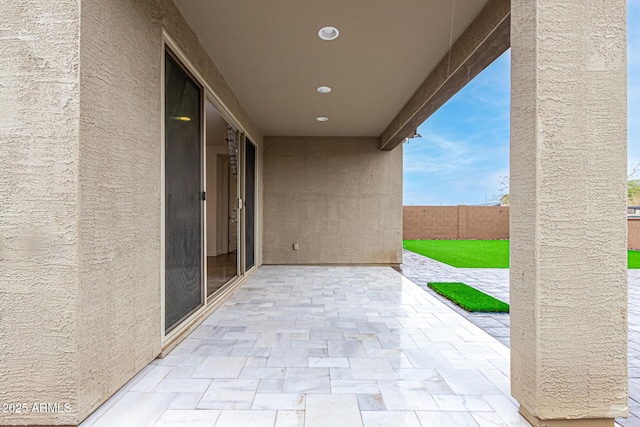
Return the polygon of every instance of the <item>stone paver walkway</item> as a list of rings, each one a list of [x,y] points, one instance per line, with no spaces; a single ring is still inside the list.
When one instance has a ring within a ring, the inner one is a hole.
[[[428,427],[503,426],[526,427],[530,426],[519,414],[509,391],[509,349],[391,268],[371,267],[299,267],[267,266],[261,268],[166,358],[154,361],[83,423],[82,427],[125,426],[195,426],[310,427],[405,426]]]
[[[407,250],[403,250],[403,263],[400,267],[400,272],[454,310],[507,346],[509,346],[509,321],[510,317],[508,313],[470,313],[447,300],[427,287],[427,282],[462,282],[507,303],[509,302],[509,269],[484,269],[456,268],[423,256]]]
[[[456,268],[409,251],[403,250],[403,263],[400,269],[405,276],[479,327],[509,347],[509,313],[469,313],[453,304],[427,287],[427,282],[462,282],[474,287],[505,302],[509,302],[509,269],[470,269]],[[628,304],[629,334],[628,342],[629,350],[629,400],[630,414],[629,418],[622,418],[615,420],[624,427],[640,427],[640,270],[628,270],[628,277],[629,306]]]

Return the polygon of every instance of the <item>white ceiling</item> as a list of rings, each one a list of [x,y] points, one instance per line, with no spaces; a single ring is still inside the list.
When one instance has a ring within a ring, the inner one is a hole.
[[[449,49],[451,40],[455,41],[485,4],[486,0],[332,0],[319,1],[299,0],[175,0],[177,5],[232,88],[242,104],[264,135],[337,136],[379,136],[417,88]],[[341,33],[336,41],[322,41],[317,35],[319,28],[330,25],[337,27]],[[330,94],[320,95],[315,89],[323,84],[334,89]],[[330,121],[322,123],[316,121],[316,116],[328,116]]]

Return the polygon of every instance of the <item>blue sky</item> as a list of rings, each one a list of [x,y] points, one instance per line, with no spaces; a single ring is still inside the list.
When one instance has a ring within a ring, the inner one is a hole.
[[[500,177],[509,175],[510,51],[507,51],[419,127],[418,131],[423,137],[411,140],[404,145],[404,178],[403,205],[441,205],[480,204],[497,200],[501,190]],[[634,165],[640,163],[640,0],[628,0],[628,161],[630,169]]]

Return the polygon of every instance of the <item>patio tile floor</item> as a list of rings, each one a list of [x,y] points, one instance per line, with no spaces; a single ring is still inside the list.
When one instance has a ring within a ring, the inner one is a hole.
[[[297,426],[530,426],[517,412],[516,402],[509,395],[509,350],[501,343],[391,268],[373,267],[315,267],[263,266],[196,330],[166,358],[155,360],[85,421],[82,426]]]
[[[504,344],[509,348],[509,321],[510,317],[509,313],[470,313],[460,308],[436,293],[427,286],[427,282],[462,282],[507,303],[509,302],[509,269],[486,269],[456,268],[407,250],[403,250],[403,263],[399,269],[403,274],[431,295]],[[629,302],[628,309],[629,329],[628,334],[629,356],[629,404],[630,416],[626,418],[620,418],[616,420],[618,424],[624,427],[640,427],[640,270],[628,270],[628,296]]]
[[[509,347],[510,343],[509,337],[510,317],[508,313],[470,313],[447,300],[427,287],[427,282],[462,282],[509,304],[509,269],[469,268],[456,268],[407,250],[403,250],[403,262],[399,269],[403,275],[421,287],[453,310],[484,330],[496,339]]]

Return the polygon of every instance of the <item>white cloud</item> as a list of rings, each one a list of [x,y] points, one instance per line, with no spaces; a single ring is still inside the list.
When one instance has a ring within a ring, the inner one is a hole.
[[[406,204],[476,204],[494,200],[500,189],[500,177],[508,174],[508,145],[499,145],[493,146],[474,139],[462,140],[457,141],[445,138],[441,135],[429,134],[429,136],[406,145],[404,158],[405,184],[404,198]]]
[[[461,168],[473,164],[476,160],[476,156],[473,156],[469,146],[469,141],[456,141],[448,139],[441,135],[430,133],[421,138],[405,144],[404,167],[405,173],[436,174],[445,175],[455,173]]]

